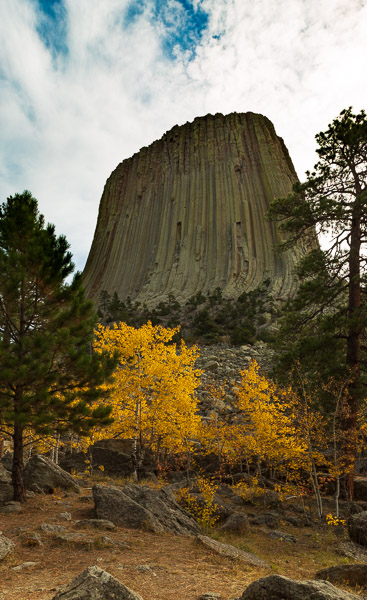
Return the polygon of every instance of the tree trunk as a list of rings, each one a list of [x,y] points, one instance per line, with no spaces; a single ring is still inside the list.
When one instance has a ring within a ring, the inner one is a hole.
[[[12,498],[16,501],[25,502],[26,498],[23,477],[24,466],[23,459],[23,426],[16,422],[14,423],[13,442],[13,450],[12,481],[14,493]]]
[[[360,389],[360,344],[361,328],[360,321],[361,299],[360,266],[361,231],[360,222],[360,218],[358,206],[356,206],[353,211],[350,242],[349,265],[349,285],[347,350],[346,363],[349,368],[352,381],[349,387],[347,401],[349,410],[345,420],[344,426],[346,433],[347,442],[344,450],[346,458],[347,467],[346,478],[346,487],[349,500],[353,499],[354,471],[354,466],[357,447],[357,423]]]

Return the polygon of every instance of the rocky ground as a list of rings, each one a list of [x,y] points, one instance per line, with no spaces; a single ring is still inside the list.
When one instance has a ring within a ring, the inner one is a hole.
[[[251,582],[271,573],[277,573],[297,579],[313,579],[317,570],[330,566],[358,562],[367,563],[367,551],[350,543],[345,532],[312,521],[307,525],[301,513],[295,511],[292,504],[277,511],[254,504],[241,507],[239,511],[246,515],[246,527],[236,533],[217,528],[208,533],[212,539],[229,544],[268,563],[268,567],[246,564],[238,557],[218,555],[212,547],[205,545],[194,536],[186,536],[132,529],[120,525],[112,529],[97,529],[89,523],[80,526],[77,521],[95,518],[91,487],[87,484],[79,494],[57,490],[54,494],[33,495],[19,512],[1,512],[0,519],[2,533],[15,544],[15,550],[0,563],[0,598],[11,600],[51,600],[61,588],[87,567],[97,564],[147,600],[194,600],[205,597],[226,600],[238,598]],[[354,586],[353,591],[363,597],[363,593]],[[288,516],[297,516],[292,526]],[[110,480],[101,485],[112,485]]]

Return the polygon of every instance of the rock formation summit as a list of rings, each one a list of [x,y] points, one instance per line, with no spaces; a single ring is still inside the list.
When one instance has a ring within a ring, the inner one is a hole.
[[[292,162],[282,139],[276,135],[273,124],[265,117],[255,113],[233,114],[225,116],[219,114],[196,118],[193,122],[174,127],[161,138],[118,165],[107,181],[103,193],[93,242],[83,275],[87,294],[96,302],[101,291],[116,292],[121,300],[129,297],[153,306],[171,294],[182,302],[198,292],[208,293],[219,287],[225,297],[236,297],[244,291],[250,291],[267,279],[271,279],[271,291],[276,297],[290,297],[296,290],[295,266],[303,252],[302,246],[279,255],[274,251],[280,235],[276,225],[264,219],[271,200],[288,194],[297,178]]]

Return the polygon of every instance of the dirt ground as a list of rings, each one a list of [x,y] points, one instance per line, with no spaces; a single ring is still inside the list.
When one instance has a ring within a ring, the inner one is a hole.
[[[267,571],[246,566],[236,561],[216,555],[201,545],[195,538],[170,535],[158,535],[153,533],[126,529],[118,527],[111,532],[86,529],[79,531],[92,542],[82,546],[77,542],[55,540],[53,535],[39,530],[41,523],[58,524],[75,533],[75,520],[94,518],[91,489],[83,489],[82,495],[66,495],[62,493],[30,498],[19,513],[0,514],[0,531],[15,543],[15,552],[0,563],[0,600],[48,600],[53,598],[60,586],[67,584],[78,574],[88,566],[97,565],[109,572],[132,590],[140,594],[144,600],[195,600],[208,591],[219,593],[222,600],[229,600],[240,596],[249,583],[274,571],[298,579],[313,578],[316,570],[334,564],[349,562],[337,552],[340,541],[330,529],[310,528],[295,529],[287,527],[287,531],[298,537],[298,543],[294,544],[269,539],[263,530],[254,528],[242,538],[221,538],[259,556],[269,562],[271,570]],[[37,533],[42,537],[43,546],[28,546],[27,533]],[[124,547],[106,545],[101,539],[105,534]],[[69,522],[58,515],[66,511],[72,515]],[[18,567],[28,562],[34,562],[33,566]]]

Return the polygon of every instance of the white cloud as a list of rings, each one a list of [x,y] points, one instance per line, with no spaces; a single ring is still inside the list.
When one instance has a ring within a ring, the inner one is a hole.
[[[197,0],[195,4],[209,14],[209,22],[192,61],[190,51],[177,46],[174,61],[162,50],[162,37],[185,26],[182,4],[177,0],[166,0],[165,19],[154,16],[153,0],[146,0],[144,11],[125,27],[127,0],[65,0],[68,17],[65,42],[69,53],[56,57],[40,39],[36,29],[41,16],[32,0],[14,0],[0,3],[0,34],[2,41],[0,52],[0,199],[28,187],[39,200],[41,211],[69,238],[79,268],[83,267],[94,231],[99,201],[106,178],[120,161],[161,136],[167,129],[208,112],[255,111],[267,115],[285,140],[300,176],[314,163],[314,134],[321,130],[344,108],[352,104],[357,111],[365,106],[367,87],[365,78],[367,49],[367,7],[365,1],[327,0]]]

